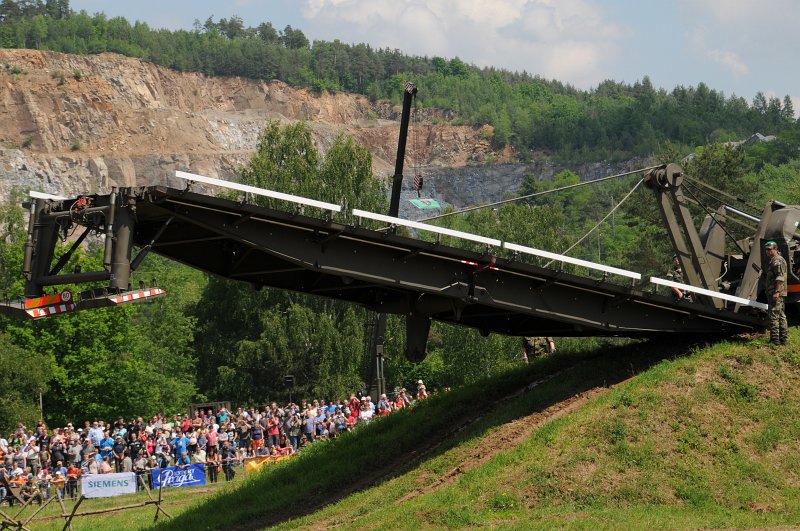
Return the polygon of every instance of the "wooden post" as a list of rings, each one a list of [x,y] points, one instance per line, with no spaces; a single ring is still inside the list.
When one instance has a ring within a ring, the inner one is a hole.
[[[74,515],[75,516],[86,516],[90,515],[103,514],[125,510],[133,508],[137,508],[142,507],[156,503],[157,502],[145,501],[141,502],[122,506],[112,507],[104,509],[99,509],[81,512]]]
[[[86,499],[82,493],[76,504],[73,508],[72,513],[67,517],[66,522],[61,531],[65,531],[68,529],[72,530],[71,522],[83,500]]]
[[[32,495],[31,497],[24,501],[16,515],[14,517],[13,521],[18,522],[20,521],[18,519],[22,513],[28,505],[35,497],[35,495]],[[40,493],[39,496],[41,496]]]
[[[158,473],[159,481],[159,485],[158,500],[156,505],[157,509],[154,516],[154,524],[157,520],[159,515],[159,511],[162,498],[163,484],[162,476],[163,474],[163,468],[159,470],[159,475]]]
[[[162,477],[164,469],[159,469],[159,492],[158,499],[156,505],[157,509],[154,518],[154,523],[157,522],[158,516],[159,516],[159,512],[163,512],[167,517],[172,518],[172,516],[164,510],[161,506],[162,501],[163,483],[163,479]]]
[[[158,501],[153,499],[151,492],[143,476],[140,476],[142,486],[146,492],[148,497],[150,501],[145,503],[150,504],[155,504],[157,507],[156,516],[155,514],[157,520],[159,510],[161,512],[171,519],[173,516],[161,507],[160,496]]]
[[[62,498],[58,489],[56,489],[56,493],[58,497],[58,500],[62,510],[62,515],[65,515],[67,511]],[[69,527],[70,531],[72,531],[72,527],[70,522]]]
[[[149,488],[144,478],[144,475],[140,475],[142,476],[137,476],[150,501],[155,501],[152,496]]]

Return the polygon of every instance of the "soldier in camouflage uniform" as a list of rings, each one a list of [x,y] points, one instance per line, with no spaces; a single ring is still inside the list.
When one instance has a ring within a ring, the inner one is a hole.
[[[522,337],[523,353],[523,359],[527,365],[528,358],[542,356],[556,351],[552,337]]]
[[[667,279],[677,283],[685,284],[684,277],[681,265],[677,255],[673,255],[673,263],[671,269],[667,275]],[[692,302],[692,294],[675,287],[672,287],[673,296],[679,300],[684,298],[688,301]]]
[[[771,343],[775,345],[783,345],[787,343],[788,337],[788,328],[784,304],[784,298],[787,294],[787,263],[778,251],[776,242],[768,241],[764,246],[767,259],[762,270],[763,280],[769,308],[770,332]]]

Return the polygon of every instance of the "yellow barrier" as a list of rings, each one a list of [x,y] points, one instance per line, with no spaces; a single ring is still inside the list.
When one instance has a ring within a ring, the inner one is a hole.
[[[272,464],[292,458],[288,455],[284,455],[282,456],[266,456],[246,458],[244,459],[245,473],[250,473],[258,470],[266,464]]]

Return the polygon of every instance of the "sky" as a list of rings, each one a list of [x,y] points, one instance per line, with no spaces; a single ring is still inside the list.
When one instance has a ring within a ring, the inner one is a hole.
[[[694,86],[704,81],[710,88],[751,101],[758,91],[782,99],[787,94],[793,99],[795,110],[800,113],[800,62],[795,58],[800,44],[800,2],[793,0],[353,0],[70,0],[72,9],[142,21],[154,28],[191,29],[196,19],[241,17],[247,27],[269,22],[280,31],[288,25],[303,31],[310,40],[339,40],[348,44],[366,43],[376,48],[393,48],[409,55],[455,57],[480,67],[489,66],[539,75],[588,90],[609,79],[631,84],[647,75],[655,86],[669,90],[679,85]]]

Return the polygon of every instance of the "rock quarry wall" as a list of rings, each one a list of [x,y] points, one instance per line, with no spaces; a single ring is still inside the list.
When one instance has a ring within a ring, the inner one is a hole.
[[[184,186],[173,176],[176,169],[233,180],[256,148],[258,136],[267,120],[309,122],[317,145],[323,150],[341,133],[350,134],[373,153],[373,171],[388,184],[394,168],[399,127],[399,107],[383,102],[373,102],[362,96],[341,93],[331,94],[292,88],[281,82],[205,76],[201,74],[177,72],[135,59],[107,53],[93,56],[77,56],[42,51],[1,49],[0,56],[0,198],[7,199],[14,188],[62,194],[107,193],[112,187],[157,185]],[[425,177],[424,197],[434,197],[444,205],[459,207],[499,200],[518,189],[526,171],[546,179],[564,168],[550,163],[514,164],[511,152],[493,153],[487,138],[492,128],[447,125],[447,116],[426,111],[415,120],[407,146],[406,177],[419,170]],[[602,177],[630,166],[597,164],[570,167],[584,178]],[[403,199],[401,215],[415,219],[425,215]],[[416,198],[407,177],[404,199]]]

